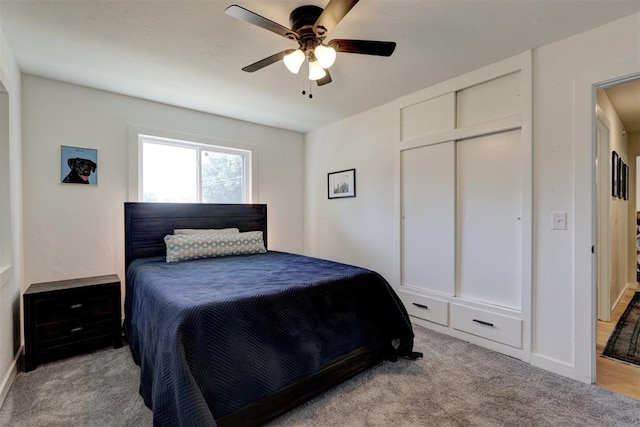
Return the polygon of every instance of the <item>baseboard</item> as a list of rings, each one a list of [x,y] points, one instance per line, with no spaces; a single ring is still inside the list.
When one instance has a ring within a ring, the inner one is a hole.
[[[539,368],[585,383],[591,384],[592,380],[590,376],[584,376],[577,373],[573,365],[538,354],[532,353],[531,358],[531,364]]]
[[[412,323],[426,328],[470,343],[520,360],[526,361],[529,356],[524,354],[522,349],[513,347],[460,331],[415,317],[411,316],[411,321]],[[418,347],[414,351],[422,351]]]
[[[13,360],[8,371],[0,384],[0,409],[3,405],[10,388],[17,374],[18,370],[18,363],[20,356],[22,353],[22,346]]]
[[[627,291],[630,287],[630,284],[627,283],[621,291],[617,297],[615,301],[611,307],[610,311],[612,314],[615,310],[615,309],[622,299]]]

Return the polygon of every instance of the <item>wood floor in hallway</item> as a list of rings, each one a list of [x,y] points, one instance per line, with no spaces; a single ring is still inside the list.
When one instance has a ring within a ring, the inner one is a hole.
[[[600,386],[615,392],[635,398],[640,400],[640,366],[635,365],[607,358],[602,356],[603,351],[609,337],[613,331],[619,319],[631,300],[635,292],[640,290],[637,287],[628,289],[613,313],[611,321],[607,322],[597,321],[597,346],[596,383]]]

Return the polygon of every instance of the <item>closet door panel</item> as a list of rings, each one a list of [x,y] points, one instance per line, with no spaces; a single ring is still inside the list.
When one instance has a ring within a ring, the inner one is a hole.
[[[400,121],[401,141],[406,141],[418,137],[448,130],[451,130],[455,128],[456,113],[455,108],[455,93],[448,93],[435,98],[422,101],[412,105],[406,106],[400,109]]]
[[[401,281],[402,285],[415,287],[451,295],[455,293],[455,152],[454,141],[401,151],[401,204],[402,214]]]
[[[457,171],[456,176],[457,214],[457,296],[519,310],[521,306],[522,216],[521,131],[516,130],[456,142]]]
[[[517,72],[458,91],[456,95],[456,124],[458,128],[461,128],[504,118],[515,115],[520,114],[520,87],[522,78],[521,72]]]

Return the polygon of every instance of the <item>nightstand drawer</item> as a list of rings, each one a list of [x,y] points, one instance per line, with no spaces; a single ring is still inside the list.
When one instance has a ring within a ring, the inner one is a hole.
[[[89,293],[72,294],[47,298],[36,301],[36,325],[68,320],[81,319],[86,317],[103,316],[110,316],[113,312],[114,301],[113,300],[113,292],[107,289],[107,291],[93,295]]]
[[[55,323],[51,323],[37,327],[36,334],[40,349],[46,349],[79,341],[89,338],[108,337],[113,334],[113,323],[111,318],[106,318],[106,320],[88,323],[80,323],[69,321]]]

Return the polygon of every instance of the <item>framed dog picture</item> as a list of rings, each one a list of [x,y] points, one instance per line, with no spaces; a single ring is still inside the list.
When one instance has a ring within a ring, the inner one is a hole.
[[[97,149],[73,147],[65,146],[61,146],[61,183],[97,185]]]

